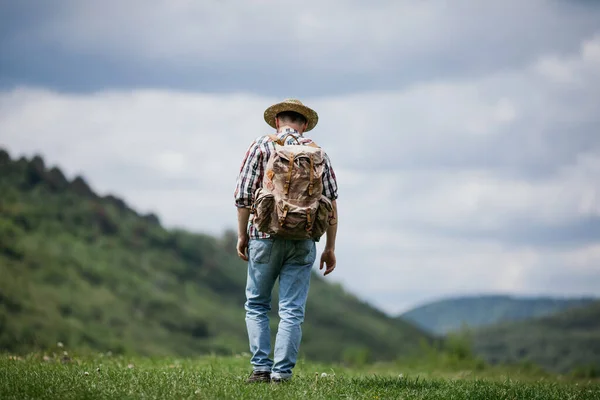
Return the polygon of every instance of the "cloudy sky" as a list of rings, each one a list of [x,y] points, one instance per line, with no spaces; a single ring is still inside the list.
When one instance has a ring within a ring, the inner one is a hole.
[[[296,96],[319,113],[320,123],[309,135],[329,153],[339,180],[338,269],[328,278],[391,314],[425,302],[453,295],[496,293],[565,296],[600,295],[600,3],[591,0],[415,1],[325,1],[225,0],[167,0],[43,1],[25,0],[17,2],[0,1],[0,145],[15,156],[41,154],[49,165],[58,165],[71,177],[81,173],[98,192],[119,195],[139,211],[157,213],[164,224],[217,235],[237,224],[232,192],[244,152],[254,138],[272,132],[262,119],[264,108],[285,98]]]

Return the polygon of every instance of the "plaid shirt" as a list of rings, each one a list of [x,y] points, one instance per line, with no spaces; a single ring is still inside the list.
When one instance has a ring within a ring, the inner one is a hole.
[[[256,190],[262,185],[263,174],[272,151],[274,150],[274,143],[266,136],[262,136],[254,141],[247,150],[238,176],[234,195],[236,207],[243,208],[251,208]],[[323,176],[323,195],[332,200],[336,200],[338,196],[337,192],[338,188],[335,174],[329,158],[325,153],[325,166]],[[281,132],[277,133],[278,138],[282,138],[286,135],[290,134],[286,140],[286,144],[293,144],[297,145],[296,140],[289,136],[294,136],[301,145],[311,144],[312,140],[303,136],[297,131],[287,127],[286,130]],[[269,235],[258,231],[250,220],[249,227],[249,235],[250,239],[269,238]]]

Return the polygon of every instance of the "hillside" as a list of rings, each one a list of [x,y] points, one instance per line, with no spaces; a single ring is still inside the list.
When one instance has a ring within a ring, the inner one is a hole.
[[[528,361],[538,364],[549,370],[557,372],[567,372],[576,367],[586,367],[593,368],[597,376],[600,372],[600,300],[587,306],[565,310],[557,314],[532,320],[507,323],[476,330],[470,334],[474,352],[492,363],[512,363]]]
[[[7,152],[0,150],[0,351],[23,352],[54,346],[59,340],[72,348],[144,355],[192,355],[205,353],[230,354],[248,351],[243,309],[246,266],[235,254],[235,237],[231,232],[218,237],[164,229],[155,215],[140,215],[115,196],[97,196],[81,176],[69,181],[58,168],[47,168],[41,158],[12,160]],[[391,359],[417,351],[420,341],[432,342],[427,334],[408,323],[394,319],[360,301],[337,285],[328,284],[321,276],[313,274],[300,356],[316,360]],[[278,323],[275,306],[272,312],[273,328]]]
[[[458,331],[465,327],[474,328],[505,322],[522,320],[550,315],[571,308],[589,304],[595,300],[591,298],[564,299],[544,297],[532,298],[523,298],[507,296],[473,296],[455,298],[437,301],[418,307],[401,314],[399,318],[413,323],[432,333],[439,335],[444,335],[450,332]]]

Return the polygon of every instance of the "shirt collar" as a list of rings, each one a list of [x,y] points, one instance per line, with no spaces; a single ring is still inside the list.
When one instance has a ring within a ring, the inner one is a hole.
[[[278,136],[287,135],[287,134],[291,134],[295,136],[299,136],[302,137],[302,135],[296,130],[292,128],[287,127],[282,131],[277,133]]]

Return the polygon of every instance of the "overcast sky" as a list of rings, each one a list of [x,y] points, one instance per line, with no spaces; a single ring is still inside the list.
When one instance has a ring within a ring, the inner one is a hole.
[[[329,278],[392,315],[441,296],[494,293],[526,295],[580,296],[600,293],[600,2],[580,0],[427,1],[306,1],[302,3],[283,1],[108,0],[101,2],[73,0],[41,1],[25,0],[17,2],[0,1],[0,144],[13,156],[41,154],[49,165],[59,165],[71,178],[80,173],[99,193],[119,195],[140,212],[155,212],[166,226],[218,234],[237,224],[232,192],[244,152],[254,138],[272,131],[262,118],[264,108],[287,97],[296,97],[319,112],[320,124],[308,134],[329,153],[339,181],[338,269]]]

